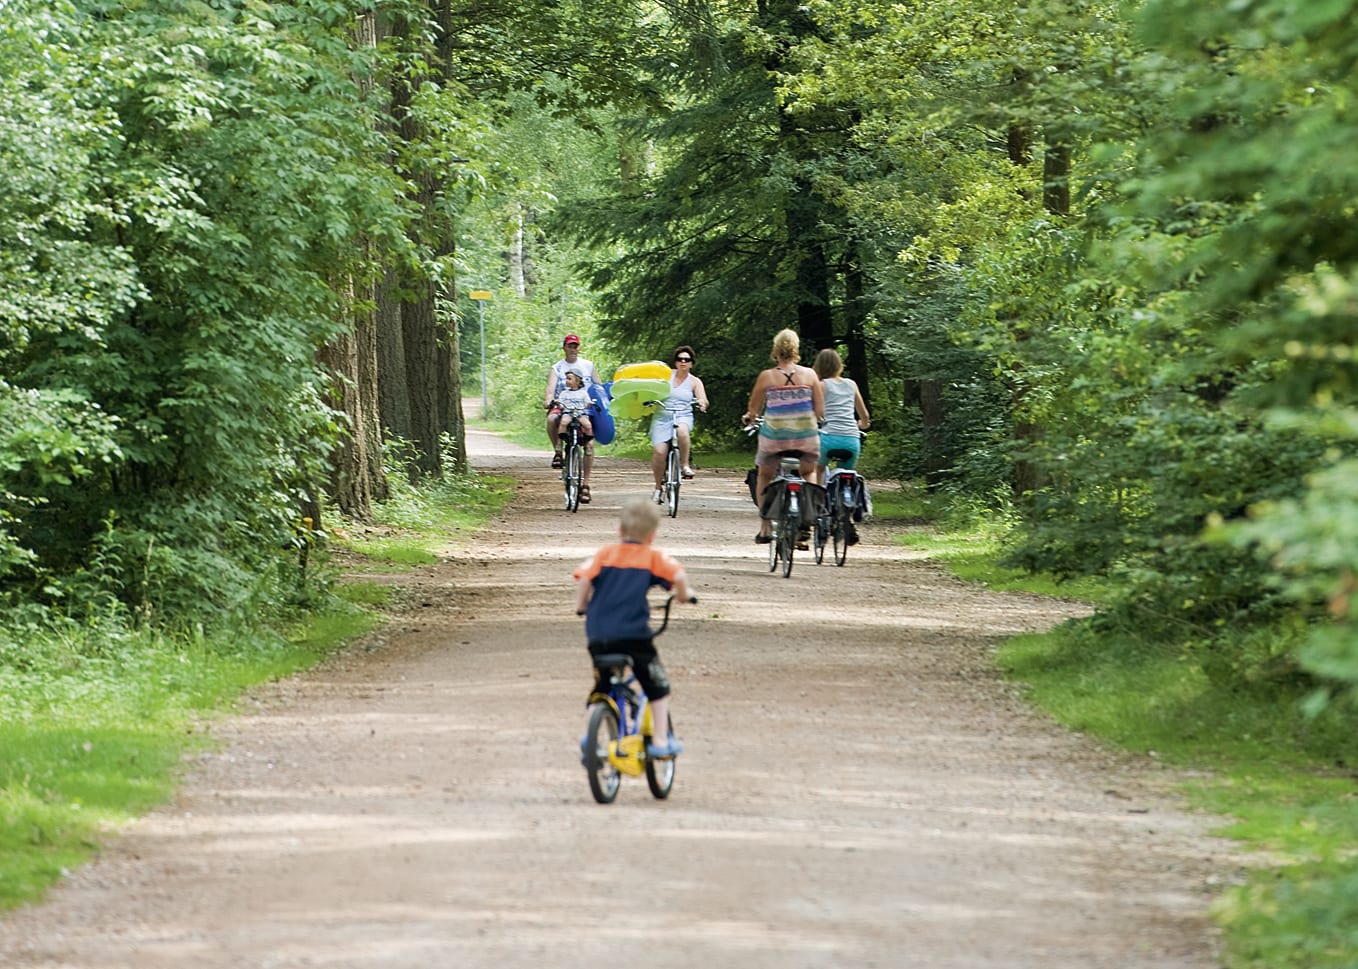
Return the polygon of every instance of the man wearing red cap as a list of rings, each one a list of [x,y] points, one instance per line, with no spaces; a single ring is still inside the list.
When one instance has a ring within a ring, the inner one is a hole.
[[[591,384],[600,383],[593,363],[579,356],[580,338],[574,334],[567,334],[563,340],[563,358],[552,365],[549,370],[544,396],[544,407],[547,411],[546,429],[554,452],[551,467],[560,469],[562,465],[562,456],[559,429],[562,415],[560,409],[553,407],[553,403],[566,386],[565,375],[568,370],[573,370],[581,376],[583,385],[587,389]],[[589,479],[593,457],[593,441],[586,445],[584,475],[581,490],[580,501],[588,504],[590,499]]]

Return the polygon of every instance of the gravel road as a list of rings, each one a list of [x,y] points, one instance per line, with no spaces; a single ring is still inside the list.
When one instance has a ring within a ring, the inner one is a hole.
[[[394,577],[402,607],[389,626],[308,674],[262,688],[210,728],[221,743],[188,763],[177,799],[111,838],[100,856],[35,905],[0,919],[0,965],[12,969],[284,969],[551,969],[633,963],[653,969],[1204,969],[1219,966],[1207,905],[1236,867],[1229,844],[1207,834],[1217,820],[1189,814],[1174,797],[1174,776],[1149,759],[1111,753],[1033,713],[988,664],[1001,637],[1046,628],[1081,612],[1073,603],[976,589],[895,545],[871,522],[843,569],[799,555],[791,578],[770,574],[741,474],[705,470],[684,490],[679,519],[663,521],[659,542],[685,562],[702,602],[680,609],[660,644],[674,683],[674,717],[686,746],[669,801],[653,800],[643,778],[626,779],[616,804],[593,803],[576,749],[590,675],[569,581],[573,566],[614,535],[621,500],[650,492],[649,472],[638,462],[600,458],[592,504],[568,515],[546,457],[474,431],[469,443],[476,466],[520,479],[514,503],[475,543],[449,547],[441,564]]]

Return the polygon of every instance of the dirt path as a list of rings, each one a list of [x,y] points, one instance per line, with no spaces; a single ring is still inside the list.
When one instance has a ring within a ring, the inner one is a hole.
[[[568,516],[543,457],[476,432],[470,443],[478,468],[512,468],[525,481],[512,508],[478,545],[419,575],[391,580],[410,587],[411,607],[383,633],[307,676],[265,689],[216,730],[223,748],[198,758],[176,802],[135,825],[39,905],[0,920],[0,965],[12,969],[264,969],[319,966],[334,969],[545,969],[609,965],[743,969],[1070,969],[1216,966],[1208,920],[1209,886],[1230,863],[1227,846],[1204,835],[1208,821],[1179,813],[1156,766],[1110,755],[1034,716],[987,667],[997,637],[1047,627],[1075,611],[1061,602],[977,591],[883,543],[870,523],[844,569],[799,558],[790,580],[769,574],[740,475],[705,471],[684,493],[679,520],[662,524],[661,542],[686,562],[703,602],[679,614],[661,645],[675,683],[675,718],[687,746],[670,801],[653,801],[642,779],[629,779],[612,807],[592,803],[576,751],[589,675],[570,595],[569,570],[614,532],[620,500],[649,492],[649,476],[638,463],[601,460],[592,504]]]

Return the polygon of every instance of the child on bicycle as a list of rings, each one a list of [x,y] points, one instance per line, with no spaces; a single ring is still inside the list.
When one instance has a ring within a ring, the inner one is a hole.
[[[683,749],[678,740],[664,729],[669,722],[670,681],[656,650],[650,623],[650,605],[646,594],[653,585],[672,591],[681,602],[696,601],[681,563],[653,544],[660,520],[659,509],[647,500],[635,499],[625,504],[620,517],[619,542],[604,546],[573,572],[577,583],[576,614],[586,616],[586,635],[590,654],[625,653],[633,658],[633,672],[647,697],[657,735],[648,743],[647,754],[655,758],[675,757]],[[607,693],[609,685],[603,673],[596,670],[596,683],[592,693]]]
[[[565,388],[557,394],[555,404],[560,407],[562,413],[577,417],[581,427],[581,432],[587,439],[593,437],[592,423],[588,411],[592,403],[590,396],[584,385],[582,376],[576,369],[568,369],[565,375]]]

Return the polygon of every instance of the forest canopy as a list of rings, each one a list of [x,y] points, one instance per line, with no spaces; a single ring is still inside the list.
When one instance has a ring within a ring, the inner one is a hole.
[[[1358,643],[1350,608],[1357,543],[1353,326],[1358,178],[1349,162],[1358,28],[1354,2],[1283,0],[1213,7],[1184,0],[854,3],[503,3],[6,0],[0,11],[0,594],[6,609],[76,613],[111,600],[141,621],[197,621],[285,600],[276,561],[329,515],[366,516],[393,469],[418,480],[463,472],[463,371],[481,364],[464,346],[470,288],[500,291],[487,368],[504,414],[529,422],[532,393],[559,330],[585,331],[606,356],[662,357],[680,341],[696,347],[713,394],[714,427],[730,426],[773,330],[794,325],[808,348],[838,347],[877,415],[875,470],[956,502],[1009,516],[1011,563],[1064,576],[1101,575],[1120,590],[1104,619],[1199,642],[1215,676],[1236,677],[1283,662],[1328,690],[1358,682]],[[1253,629],[1287,630],[1245,650]]]

